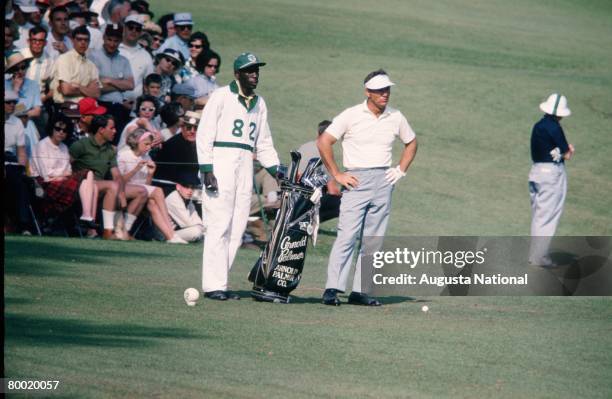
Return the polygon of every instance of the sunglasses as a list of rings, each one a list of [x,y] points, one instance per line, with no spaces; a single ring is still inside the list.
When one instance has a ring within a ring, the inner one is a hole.
[[[138,109],[141,111],[144,112],[154,112],[155,110],[155,108],[142,107]]]
[[[190,48],[194,48],[199,49],[203,48],[203,45],[194,44],[190,44]]]
[[[198,130],[197,129],[197,125],[185,124],[184,127],[186,131]]]
[[[14,68],[14,71],[24,71],[28,69],[28,65],[27,64],[24,64],[20,65]]]
[[[214,68],[218,70],[219,69],[219,65],[211,64],[207,64],[206,67],[210,68]]]
[[[16,105],[18,101],[16,100],[5,100],[4,103],[10,105]]]
[[[139,32],[143,30],[142,26],[135,24],[127,24],[126,26],[128,30]]]
[[[153,41],[157,42],[164,43],[164,39],[159,37],[153,37]]]
[[[65,127],[58,126],[54,126],[54,130],[58,132],[62,132],[67,133],[67,128]]]
[[[180,64],[173,59],[168,57],[164,57],[165,60],[170,63],[176,68],[179,68],[180,66]]]
[[[175,26],[175,29],[178,30],[190,30],[192,29],[192,25],[178,25],[180,26]]]

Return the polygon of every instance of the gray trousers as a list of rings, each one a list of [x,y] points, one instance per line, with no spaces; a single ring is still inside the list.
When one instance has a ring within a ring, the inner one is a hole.
[[[329,258],[326,289],[337,289],[345,292],[350,271],[350,267],[357,242],[362,236],[369,237],[378,237],[374,244],[377,248],[373,248],[372,244],[368,244],[368,252],[379,250],[387,227],[391,206],[391,198],[393,187],[385,181],[385,174],[386,168],[375,168],[371,169],[356,169],[348,171],[359,179],[358,187],[350,191],[344,191],[341,200],[337,237],[335,241]],[[359,256],[356,263],[352,291],[366,293],[368,287],[362,287],[361,274],[361,258],[364,254],[363,244],[359,249]]]
[[[529,263],[536,265],[545,265],[550,264],[549,249],[551,241],[554,235],[562,213],[567,190],[567,176],[563,163],[534,163],[529,174],[529,186],[532,218],[531,225],[531,241],[529,257]]]

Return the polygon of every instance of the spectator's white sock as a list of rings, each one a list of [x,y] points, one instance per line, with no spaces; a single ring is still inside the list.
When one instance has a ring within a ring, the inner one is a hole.
[[[91,217],[88,217],[82,216],[81,215],[80,220],[87,221],[92,221],[95,220]]]
[[[103,223],[104,229],[111,230],[115,229],[114,228],[114,223],[115,211],[108,211],[103,209],[102,212]]]
[[[130,231],[133,225],[137,218],[137,216],[131,214],[126,212],[125,215],[125,222],[124,227],[125,225],[125,231],[128,232]]]

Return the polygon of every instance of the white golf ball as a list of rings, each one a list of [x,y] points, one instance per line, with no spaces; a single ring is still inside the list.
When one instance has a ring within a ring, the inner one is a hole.
[[[429,307],[427,305],[423,305],[421,309],[423,312],[427,312],[429,311]]]
[[[198,290],[194,288],[189,288],[184,291],[184,299],[187,305],[190,306],[195,306],[195,305],[198,300],[200,296],[200,294]]]

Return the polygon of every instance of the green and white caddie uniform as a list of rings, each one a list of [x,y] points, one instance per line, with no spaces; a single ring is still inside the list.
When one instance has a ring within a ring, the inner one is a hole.
[[[218,193],[213,193],[206,191],[203,203],[207,230],[204,246],[202,269],[202,288],[204,292],[223,291],[227,290],[229,272],[234,260],[247,224],[250,208],[253,178],[253,150],[262,165],[272,172],[279,163],[279,159],[273,143],[267,119],[267,107],[263,98],[256,95],[247,98],[241,94],[238,81],[232,83],[213,92],[203,111],[196,138],[198,161],[200,165],[200,173],[213,171],[218,182]]]

